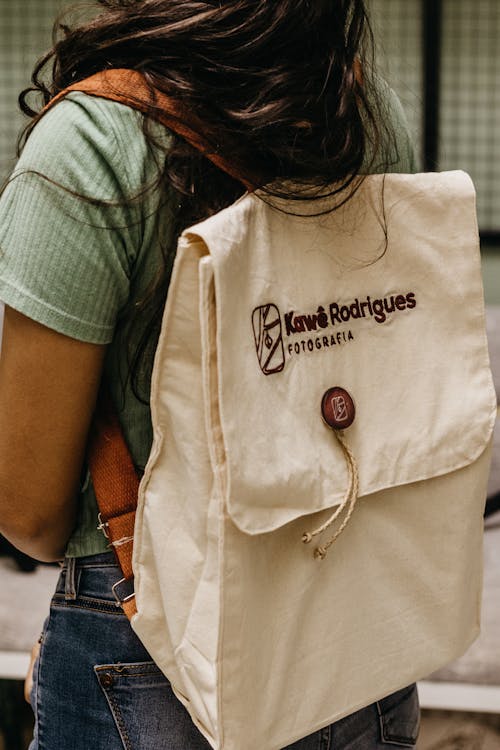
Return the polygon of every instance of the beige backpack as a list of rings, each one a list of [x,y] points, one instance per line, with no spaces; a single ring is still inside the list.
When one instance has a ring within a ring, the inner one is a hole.
[[[483,512],[496,404],[487,354],[474,189],[465,173],[368,176],[347,204],[320,217],[290,216],[290,205],[249,193],[234,205],[185,232],[180,239],[154,367],[151,405],[155,439],[134,515],[136,480],[109,437],[94,440],[93,477],[105,528],[122,562],[125,577],[115,588],[135,630],[214,750],[276,750],[426,675],[463,653],[478,634],[481,596]],[[118,512],[111,500],[105,465],[128,482],[128,500]],[[291,210],[299,214],[310,211],[308,202]],[[321,209],[331,208],[333,199],[324,198]],[[125,590],[135,577],[135,595]]]

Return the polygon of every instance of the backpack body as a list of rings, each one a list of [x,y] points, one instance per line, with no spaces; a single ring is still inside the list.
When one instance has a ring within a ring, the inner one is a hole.
[[[345,205],[321,216],[290,216],[331,208],[334,198],[289,205],[252,194],[181,235],[154,366],[151,402],[154,446],[139,491],[133,558],[137,612],[132,619],[133,627],[214,750],[277,750],[428,674],[462,654],[478,634],[482,579],[482,522],[496,404],[487,354],[474,191],[467,175],[457,173],[369,176]],[[353,477],[344,450],[321,416],[322,397],[332,386],[347,390],[356,405],[354,423],[342,432],[355,461],[359,485],[353,513],[324,559],[317,559],[302,535],[319,526],[342,504]]]

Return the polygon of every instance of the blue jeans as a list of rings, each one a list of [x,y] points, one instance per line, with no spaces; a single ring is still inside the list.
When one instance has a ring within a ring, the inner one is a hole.
[[[121,577],[111,552],[84,558],[65,561],[42,635],[40,655],[35,665],[32,704],[36,716],[35,733],[29,750],[184,750],[211,750],[209,745],[192,723],[188,714],[173,694],[168,681],[156,666],[130,627],[127,618],[115,604],[110,587]],[[331,725],[289,746],[286,750],[367,750],[413,748],[418,734],[419,710],[416,687],[412,685]]]

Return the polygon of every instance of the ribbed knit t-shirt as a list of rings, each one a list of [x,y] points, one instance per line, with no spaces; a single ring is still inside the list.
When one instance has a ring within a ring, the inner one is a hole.
[[[50,109],[35,127],[0,199],[0,300],[34,320],[75,339],[108,346],[105,363],[105,374],[133,460],[139,471],[146,465],[152,441],[150,408],[135,397],[129,377],[129,354],[135,342],[126,342],[120,321],[129,317],[150,286],[162,261],[162,247],[171,246],[177,200],[174,192],[154,188],[162,162],[162,150],[149,144],[142,130],[142,115],[125,105],[80,93],[73,93]],[[97,507],[88,472],[84,469],[79,497],[77,522],[66,552],[70,556],[92,555],[107,550],[107,541],[98,528]],[[385,85],[381,90],[383,108],[395,134],[394,150],[387,155],[391,172],[415,172],[414,158],[406,121],[397,97]],[[156,124],[155,135],[167,149],[171,136],[167,130]],[[134,326],[131,335],[139,335],[140,326]]]

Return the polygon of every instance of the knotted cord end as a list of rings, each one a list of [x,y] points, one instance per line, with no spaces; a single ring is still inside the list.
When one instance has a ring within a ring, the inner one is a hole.
[[[317,547],[314,552],[314,558],[320,560],[326,559],[325,558],[327,553],[327,549],[326,548],[322,546],[323,547]]]
[[[333,525],[341,515],[345,512],[345,516],[339,527],[325,544],[314,549],[314,558],[323,560],[326,557],[328,550],[344,530],[349,522],[358,498],[359,486],[359,479],[357,463],[353,453],[346,440],[344,432],[342,429],[335,428],[334,433],[343,451],[348,471],[349,482],[347,490],[341,503],[332,513],[326,522],[311,532],[304,532],[302,536],[302,542],[306,544],[310,543],[314,537],[321,534]],[[328,390],[326,396],[332,391],[341,391],[346,397],[351,398],[346,392],[338,388]],[[352,406],[352,412],[351,417],[354,418],[354,407]],[[329,426],[331,421],[326,420]],[[345,401],[342,402],[345,407]]]

